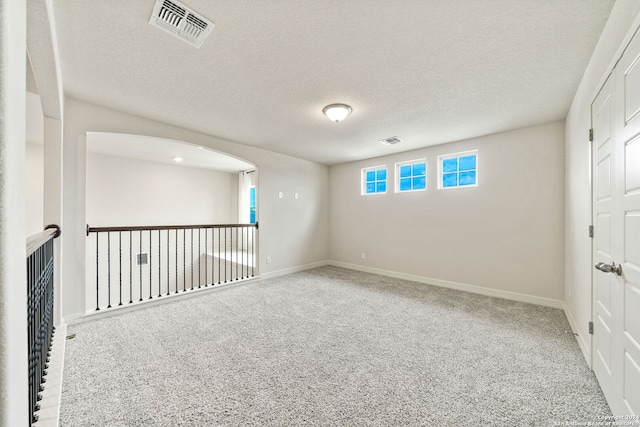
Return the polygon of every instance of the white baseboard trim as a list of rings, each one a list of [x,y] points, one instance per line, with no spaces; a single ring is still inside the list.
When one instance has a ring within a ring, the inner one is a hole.
[[[555,308],[564,309],[564,302],[560,300],[507,291],[488,288],[467,284],[409,274],[386,270],[370,267],[330,260],[327,265],[334,266],[386,276],[437,286],[454,289],[462,291],[511,300],[533,304]]]
[[[342,262],[333,260],[325,260],[302,265],[296,266],[264,273],[256,277],[238,282],[207,288],[207,290],[222,289],[237,286],[290,274],[328,265],[376,274],[437,286],[478,294],[561,309],[565,309],[564,302],[560,300],[501,290],[432,278],[410,274]],[[109,316],[136,309],[142,306],[154,305],[163,302],[163,299],[145,301],[141,303],[123,307],[114,307],[110,309],[98,312],[92,311],[82,314],[71,315],[64,318],[65,322],[70,325]],[[183,296],[193,295],[194,290]],[[174,300],[170,295],[166,300]]]
[[[321,261],[303,265],[278,270],[266,273],[262,273],[260,277],[263,280],[290,274],[311,269],[328,265],[331,262],[324,260],[326,261]]]
[[[200,292],[211,292],[249,284],[258,282],[258,281],[285,275],[310,269],[327,265],[328,261],[320,261],[304,265],[278,270],[235,282],[226,283],[205,288],[189,290],[185,293],[181,292],[177,294],[173,294],[140,302],[133,304],[128,304],[121,306],[114,306],[108,309],[101,309],[100,311],[90,310],[82,314],[69,315],[64,317],[64,321],[69,325],[73,325],[85,322],[117,315],[142,308],[165,303],[166,302],[175,301],[180,298],[185,298],[203,294]]]
[[[571,312],[565,304],[564,309],[565,314],[570,325],[572,332],[578,334],[575,337],[586,361],[590,369],[594,369],[592,367],[590,351],[590,347],[587,343],[584,336],[578,333],[579,329],[577,328],[577,324]]]
[[[56,327],[52,348],[48,371],[40,405],[41,409],[37,412],[38,418],[37,427],[58,427],[59,423],[60,406],[61,398],[63,369],[64,365],[64,358],[66,339],[66,325],[64,324]]]
[[[106,309],[104,308],[98,311],[91,309],[82,314],[76,314],[65,316],[64,321],[68,325],[73,325],[95,320],[109,317],[136,310],[170,302],[174,302],[184,298],[188,298],[199,295],[203,295],[204,292],[213,292],[254,283],[261,279],[260,275],[253,277],[232,282],[218,284],[211,286],[191,289],[187,289],[186,292],[180,292],[176,294],[164,295],[160,298],[146,299],[143,301],[137,301],[132,304],[128,304],[121,306],[116,306]]]

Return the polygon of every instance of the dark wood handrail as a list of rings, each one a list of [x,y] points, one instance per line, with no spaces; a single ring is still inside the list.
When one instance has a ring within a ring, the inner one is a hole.
[[[173,225],[151,226],[122,226],[100,227],[91,227],[87,224],[86,232],[87,236],[93,232],[110,232],[133,231],[165,230],[185,229],[220,228],[254,228],[258,229],[258,221],[254,224],[212,224],[190,225]]]
[[[93,227],[86,225],[88,245],[95,247],[95,306],[97,311],[123,305],[139,303],[161,297],[255,277],[257,266],[257,245],[258,223],[252,224],[154,225]]]
[[[45,230],[41,232],[31,236],[27,238],[26,242],[26,246],[27,258],[32,254],[45,243],[52,238],[57,238],[61,233],[60,227],[56,225],[48,225]]]

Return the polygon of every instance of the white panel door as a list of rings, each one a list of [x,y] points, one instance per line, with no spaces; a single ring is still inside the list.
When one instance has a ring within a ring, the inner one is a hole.
[[[611,264],[613,257],[612,249],[613,219],[615,211],[612,185],[614,180],[612,173],[612,154],[615,101],[615,74],[611,74],[592,104],[592,116],[593,138],[592,146],[593,176],[593,210],[594,230],[593,257],[594,263]],[[593,279],[593,318],[594,326],[593,349],[593,367],[605,395],[614,395],[617,388],[615,384],[620,368],[616,363],[616,357],[613,353],[616,327],[616,281],[612,275],[594,268]]]
[[[613,72],[592,105],[592,120],[594,128],[593,154],[594,188],[593,200],[594,230],[593,260],[595,264],[593,280],[593,308],[594,330],[593,361],[594,369],[614,415],[640,415],[640,37],[634,36]]]
[[[622,128],[614,146],[615,152],[615,195],[618,206],[617,245],[616,249],[622,269],[622,275],[617,279],[622,301],[621,305],[622,371],[622,400],[625,412],[640,415],[640,37],[635,35],[616,68],[618,82],[617,87],[621,103],[624,107]]]

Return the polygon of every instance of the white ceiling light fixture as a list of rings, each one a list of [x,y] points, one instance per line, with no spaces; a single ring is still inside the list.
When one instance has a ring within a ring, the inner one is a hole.
[[[183,160],[183,158],[181,157],[175,157],[172,159],[176,162],[182,162]]]
[[[323,113],[331,120],[336,122],[340,122],[345,118],[352,112],[352,108],[345,104],[337,103],[335,104],[330,104],[323,108]]]

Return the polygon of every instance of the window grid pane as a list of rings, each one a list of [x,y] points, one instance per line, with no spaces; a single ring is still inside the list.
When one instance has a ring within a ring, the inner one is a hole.
[[[366,193],[375,193],[375,183],[373,182],[366,184]]]
[[[458,185],[457,177],[458,179],[457,173],[449,173],[447,174],[443,174],[443,182],[442,180],[443,187],[454,187]]]
[[[454,158],[450,159],[447,159],[442,162],[442,168],[443,172],[447,173],[448,172],[456,172],[458,169],[458,158]]]
[[[403,178],[401,179],[400,180],[399,187],[400,191],[406,191],[411,190],[411,178]]]
[[[397,191],[401,192],[405,191],[426,190],[426,161],[417,161],[416,163],[404,164],[396,164],[398,178]]]
[[[426,188],[426,178],[425,176],[422,176],[418,177],[414,177],[412,181],[413,190],[424,189]]]
[[[412,175],[415,176],[422,176],[426,175],[426,163],[418,163],[420,164],[416,164],[412,165]]]
[[[473,155],[472,156],[468,156],[460,157],[459,160],[459,169],[460,171],[471,170],[475,170],[476,168],[476,157],[477,156]]]
[[[462,153],[459,155],[439,156],[439,163],[441,179],[441,188],[447,188],[467,186],[477,186],[477,151]]]
[[[459,177],[459,184],[460,186],[469,185],[474,185],[476,182],[476,172],[474,171],[470,171],[466,172],[460,172]]]
[[[363,170],[363,194],[367,194],[382,193],[386,192],[386,178],[387,172],[385,167],[380,169]]]
[[[400,177],[403,178],[409,177],[412,175],[411,166],[409,165],[405,165],[400,167]]]

